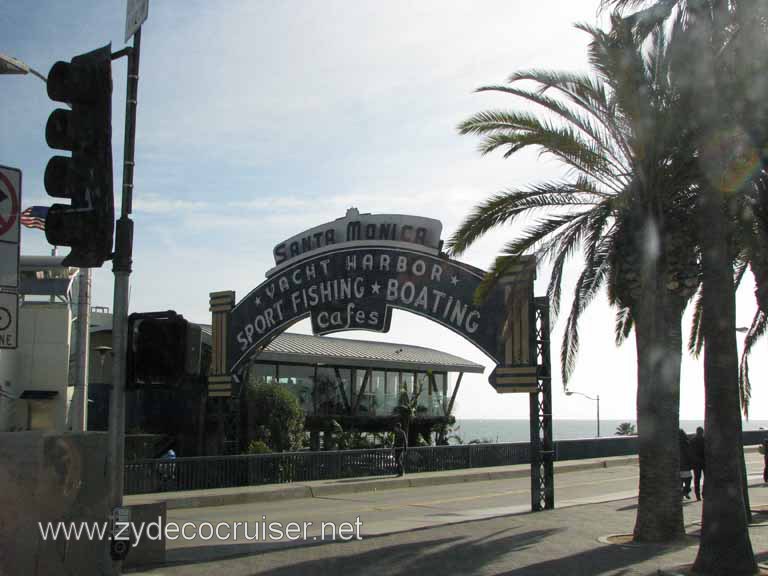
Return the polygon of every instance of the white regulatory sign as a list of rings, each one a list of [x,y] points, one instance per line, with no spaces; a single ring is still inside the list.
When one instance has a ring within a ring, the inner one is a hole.
[[[126,22],[125,35],[125,43],[129,40],[147,19],[148,15],[148,0],[127,0]]]
[[[0,349],[13,349],[17,348],[18,334],[18,295],[14,293],[0,292]]]
[[[17,169],[0,166],[0,241],[18,244],[20,230],[19,226],[21,199],[21,171]]]
[[[19,283],[19,258],[21,191],[21,170],[0,165],[0,288],[9,289],[16,291]]]

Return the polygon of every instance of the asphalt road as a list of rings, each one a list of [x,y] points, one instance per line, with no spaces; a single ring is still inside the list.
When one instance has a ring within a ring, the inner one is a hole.
[[[477,520],[530,511],[530,479],[521,478],[369,492],[328,497],[305,498],[248,504],[169,510],[168,521],[182,525],[187,522],[212,524],[227,522],[229,526],[220,530],[227,539],[205,538],[206,532],[192,540],[179,539],[167,542],[167,561],[184,563],[204,559],[208,560],[292,546],[302,546],[398,532]],[[563,473],[555,477],[556,508],[631,498],[637,494],[638,469],[636,465]],[[749,452],[746,459],[751,482],[762,480],[762,455]],[[274,521],[283,532],[291,522],[297,524],[290,537],[277,538],[274,531],[264,534],[262,529]],[[232,532],[234,522],[248,522],[249,539],[241,525],[234,539]],[[258,538],[253,538],[258,527]]]

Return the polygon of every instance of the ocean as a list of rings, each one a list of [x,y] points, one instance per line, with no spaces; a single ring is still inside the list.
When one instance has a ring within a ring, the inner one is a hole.
[[[529,441],[530,435],[529,420],[519,419],[457,419],[453,434],[457,435],[465,443],[475,440],[498,442],[520,442]],[[593,438],[597,436],[596,420],[570,420],[560,419],[553,422],[554,440]],[[636,422],[627,420],[600,420],[600,437],[614,436],[618,426],[623,422],[630,422],[636,426]],[[742,422],[743,430],[757,430],[761,428],[768,428],[768,420],[751,420]],[[695,433],[696,426],[704,426],[703,420],[680,420],[680,427],[690,434]],[[452,438],[451,443],[456,442]]]

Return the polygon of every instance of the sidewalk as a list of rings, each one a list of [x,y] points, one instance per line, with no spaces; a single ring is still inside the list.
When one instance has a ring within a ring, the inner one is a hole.
[[[234,576],[265,574],[288,576],[310,574],[379,575],[412,574],[420,576],[444,574],[483,575],[488,574],[574,576],[645,576],[694,561],[697,549],[701,502],[684,501],[684,510],[688,539],[674,546],[605,544],[605,536],[632,532],[637,504],[635,498],[602,503],[581,505],[537,513],[527,513],[369,537],[356,541],[271,549],[258,554],[209,562],[168,566],[135,574],[159,576],[223,574]],[[768,558],[768,515],[757,514],[750,531],[753,547],[760,562]],[[750,480],[750,495],[754,508],[768,505],[768,488],[752,476]]]
[[[443,485],[466,482],[530,477],[530,464],[517,465],[412,474],[401,478],[392,476],[318,481],[310,482],[174,492],[126,496],[123,503],[127,506],[165,502],[168,510],[261,502],[300,498],[325,497],[364,492]],[[622,456],[618,457],[555,462],[555,474],[632,464],[637,462],[637,456]]]

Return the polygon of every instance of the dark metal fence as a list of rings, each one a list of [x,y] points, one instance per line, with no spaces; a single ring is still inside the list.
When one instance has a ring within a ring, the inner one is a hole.
[[[394,474],[396,470],[392,449],[371,449],[369,450],[312,451],[266,454],[135,460],[125,463],[125,494],[136,494],[183,490],[189,490],[376,476]],[[442,471],[530,463],[530,443],[517,443],[475,444],[409,448],[406,453],[405,468],[408,473]],[[637,454],[637,438],[633,436],[557,441],[555,445],[556,460],[569,460]],[[768,431],[750,431],[743,434],[744,446],[761,444],[768,435]]]
[[[228,487],[387,475],[394,474],[396,469],[393,451],[389,449],[368,449],[370,450],[312,451],[286,453],[137,460],[125,464],[125,494],[136,494],[169,491]],[[409,448],[406,453],[405,467],[408,472],[426,472],[527,463],[530,459],[528,443],[503,443]]]

